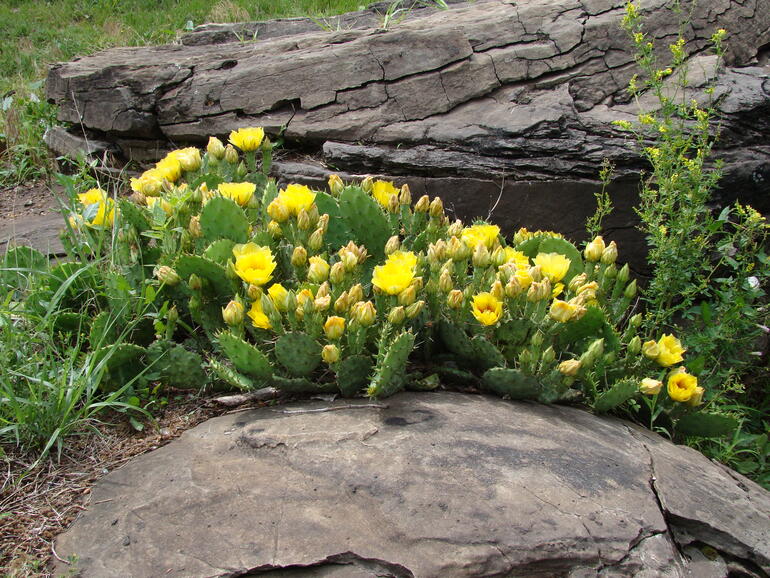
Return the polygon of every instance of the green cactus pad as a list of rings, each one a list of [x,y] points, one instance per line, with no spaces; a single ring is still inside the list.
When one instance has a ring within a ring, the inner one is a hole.
[[[149,230],[151,228],[150,223],[142,210],[134,203],[125,199],[119,199],[118,204],[119,209],[117,212],[120,223],[130,225],[136,228],[139,233]]]
[[[342,395],[346,397],[351,397],[358,393],[368,385],[373,363],[370,357],[361,355],[357,355],[342,359],[336,366],[336,370],[337,384]]]
[[[33,248],[25,246],[18,246],[8,250],[3,258],[0,270],[0,286],[5,290],[21,290],[31,284],[31,278],[35,273],[45,271],[49,265],[48,257]]]
[[[353,236],[346,222],[342,217],[337,199],[326,193],[322,192],[316,194],[315,201],[320,214],[327,214],[330,216],[328,229],[324,237],[324,241],[328,249],[333,251],[346,244]]]
[[[203,257],[212,261],[223,265],[227,263],[227,261],[233,258],[232,250],[236,243],[230,239],[220,239],[213,242],[203,251]]]
[[[92,349],[97,349],[108,343],[113,343],[118,340],[119,332],[117,326],[110,312],[106,311],[102,311],[92,320],[89,335],[89,342]]]
[[[292,378],[288,378],[280,376],[273,376],[272,381],[272,385],[283,392],[300,394],[301,393],[314,393],[333,392],[337,390],[336,384],[332,383],[326,383],[322,384],[311,381],[303,377]]]
[[[406,369],[409,356],[414,346],[415,335],[410,332],[403,332],[394,339],[390,344],[386,346],[384,356],[380,351],[379,361],[367,393],[370,397],[385,398],[404,388],[406,381]]]
[[[445,320],[441,320],[438,327],[438,332],[441,339],[446,348],[452,353],[466,360],[472,359],[475,352],[473,343],[462,328],[452,322]]]
[[[275,345],[275,354],[276,358],[287,371],[292,375],[298,377],[302,377],[310,375],[318,366],[321,362],[321,346],[313,339],[309,335],[302,333],[287,333],[278,338]]]
[[[464,387],[477,385],[478,381],[478,378],[470,372],[449,366],[439,364],[432,368],[442,379],[448,383],[462,386]]]
[[[514,400],[533,399],[537,399],[540,392],[541,387],[539,383],[534,377],[526,375],[517,369],[501,368],[497,367],[488,370],[482,377],[482,382],[485,387],[494,392],[502,396],[506,396]]]
[[[440,386],[441,382],[439,375],[436,372],[419,379],[411,379],[407,381],[406,388],[407,390],[416,391],[432,391],[436,389]]]
[[[561,281],[566,285],[576,275],[583,271],[584,267],[581,254],[574,245],[565,239],[543,236],[537,236],[521,244],[517,248],[529,257],[533,258],[539,253],[557,253],[566,256],[571,262],[570,267],[566,275]]]
[[[594,410],[601,413],[609,411],[619,406],[633,397],[639,391],[639,384],[638,380],[627,379],[616,382],[611,388],[599,395],[593,405]]]
[[[255,389],[255,385],[250,379],[222,363],[214,359],[208,360],[208,366],[219,380],[232,388],[244,391]]]
[[[533,325],[528,319],[513,319],[500,324],[495,330],[495,335],[497,339],[509,346],[517,346],[526,342],[528,338]]]
[[[174,268],[180,277],[185,280],[189,279],[190,275],[195,274],[204,279],[210,284],[213,294],[217,296],[220,303],[225,304],[231,299],[235,292],[236,286],[236,282],[228,278],[225,268],[221,265],[211,260],[201,256],[193,255],[182,255],[175,261]]]
[[[86,315],[74,312],[65,311],[59,312],[53,314],[53,327],[55,331],[69,334],[86,333],[90,332],[91,318]]]
[[[217,335],[217,340],[221,349],[239,372],[245,373],[259,382],[268,380],[272,374],[273,370],[269,359],[260,351],[255,347],[229,332],[222,332]]]
[[[209,381],[203,369],[203,361],[200,355],[185,348],[181,345],[163,341],[157,341],[148,347],[147,352],[148,366],[151,372],[160,376],[159,380],[166,385],[180,389],[200,389]]]
[[[479,367],[484,370],[496,367],[505,367],[506,361],[502,353],[487,339],[484,336],[478,335],[471,339],[473,350],[473,359],[475,364]]]
[[[581,347],[586,340],[592,341],[600,337],[605,339],[605,350],[616,350],[619,346],[619,339],[607,320],[604,312],[596,307],[588,307],[586,313],[578,320],[565,323],[560,326],[560,331],[557,338],[557,342],[562,349],[572,349]]]
[[[340,214],[346,226],[352,235],[353,240],[364,245],[373,256],[376,262],[383,258],[385,245],[392,234],[391,228],[387,218],[376,200],[359,187],[347,187],[340,193],[339,204]]]
[[[739,422],[734,418],[728,416],[702,412],[687,414],[678,420],[676,424],[676,432],[681,435],[710,438],[723,436],[732,434],[739,427]]]
[[[249,223],[242,208],[231,199],[223,197],[214,197],[205,204],[200,213],[200,223],[205,237],[210,241],[215,241],[221,239],[229,239],[237,243],[244,243],[248,240]]]
[[[112,392],[131,382],[135,382],[146,369],[142,359],[146,352],[146,348],[129,343],[107,345],[95,352],[95,361],[99,364],[103,363],[104,373],[99,388],[106,392]]]

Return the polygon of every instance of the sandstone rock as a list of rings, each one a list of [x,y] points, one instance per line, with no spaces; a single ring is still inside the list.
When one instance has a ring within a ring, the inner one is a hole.
[[[59,556],[78,555],[77,569],[85,576],[397,576],[724,576],[730,570],[756,576],[770,571],[770,495],[751,482],[714,464],[693,450],[676,446],[651,433],[614,419],[593,416],[576,408],[507,402],[494,398],[454,393],[399,394],[380,406],[364,402],[303,402],[220,417],[199,425],[171,444],[136,459],[102,479],[93,490],[91,505],[55,545]]]

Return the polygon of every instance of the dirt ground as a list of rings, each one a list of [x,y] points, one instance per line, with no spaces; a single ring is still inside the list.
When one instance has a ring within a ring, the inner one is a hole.
[[[0,187],[0,254],[4,253],[9,244],[27,244],[52,256],[63,255],[63,250],[59,237],[59,231],[63,225],[59,200],[62,194],[61,190],[41,180],[16,186]]]

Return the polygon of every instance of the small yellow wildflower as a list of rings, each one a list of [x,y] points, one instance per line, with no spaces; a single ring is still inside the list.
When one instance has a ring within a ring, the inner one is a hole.
[[[229,142],[236,146],[244,152],[250,152],[258,149],[262,143],[264,138],[264,129],[261,127],[251,127],[247,128],[242,128],[236,131],[232,131],[229,136]]]

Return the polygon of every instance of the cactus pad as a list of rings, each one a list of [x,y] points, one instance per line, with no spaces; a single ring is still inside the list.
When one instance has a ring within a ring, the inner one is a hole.
[[[150,229],[150,223],[142,210],[135,204],[125,199],[120,199],[118,202],[119,210],[116,212],[120,220],[121,224],[127,224],[136,228],[139,233],[146,231]]]
[[[521,244],[517,248],[529,257],[533,258],[539,253],[557,253],[566,256],[571,262],[569,269],[562,282],[566,284],[576,275],[583,271],[584,267],[581,254],[573,244],[564,239],[545,236],[537,236]]]
[[[336,369],[337,384],[342,395],[346,397],[351,397],[362,390],[369,383],[369,379],[372,369],[372,361],[369,356],[357,355],[343,359],[337,364]]]
[[[385,245],[392,233],[388,220],[376,200],[359,187],[347,187],[340,193],[339,204],[340,214],[353,239],[357,242],[365,245],[369,252],[375,257],[375,262],[383,258]]]
[[[244,243],[248,240],[249,223],[242,208],[231,199],[223,197],[214,197],[205,204],[200,213],[200,223],[205,237],[212,242],[221,239],[229,239],[237,243]]]
[[[232,249],[235,245],[235,242],[229,239],[220,239],[213,242],[203,251],[203,257],[219,264],[224,264],[233,257]]]
[[[701,412],[687,414],[677,421],[676,428],[677,433],[683,435],[708,438],[728,435],[735,431],[740,424],[735,418],[723,415]]]
[[[352,238],[352,234],[349,229],[348,225],[341,215],[340,208],[337,199],[326,193],[321,192],[316,194],[315,201],[318,208],[319,214],[327,214],[330,216],[328,229],[324,237],[324,241],[330,250],[334,250],[346,244]]]
[[[594,403],[593,407],[596,412],[606,412],[619,406],[634,396],[638,392],[639,380],[632,380],[628,379],[617,382],[609,389],[600,395]]]
[[[469,360],[473,358],[474,354],[474,347],[472,342],[463,329],[457,325],[447,320],[442,320],[439,324],[439,336],[446,347],[449,351],[465,360]]]
[[[227,385],[233,388],[244,391],[255,389],[255,385],[250,379],[222,363],[214,359],[210,359],[208,363],[209,368],[213,371],[216,377]]]
[[[505,367],[506,361],[502,353],[487,339],[484,336],[478,335],[471,339],[473,350],[473,361],[480,368],[485,370],[494,367]]]
[[[534,378],[523,373],[517,369],[501,368],[497,367],[488,370],[482,377],[482,381],[485,387],[498,394],[504,396],[517,400],[526,399],[537,399],[541,389],[538,381]]]
[[[394,339],[389,345],[385,346],[385,351],[379,353],[379,360],[372,380],[367,392],[368,396],[381,398],[390,396],[404,388],[406,381],[406,369],[409,356],[414,346],[415,335],[410,332],[403,332]]]
[[[217,340],[222,350],[238,371],[246,374],[260,382],[269,380],[273,371],[269,359],[260,351],[255,347],[229,332],[222,332],[217,335]]]
[[[275,347],[275,354],[276,358],[281,364],[291,375],[299,377],[310,375],[318,366],[321,361],[321,346],[313,339],[309,335],[302,333],[287,333],[278,338]]]
[[[166,385],[180,389],[200,389],[209,381],[203,369],[203,361],[200,355],[186,349],[181,345],[163,341],[159,341],[152,344],[147,350],[148,366],[152,372],[160,375],[160,381]]]
[[[334,392],[337,388],[335,384],[331,382],[322,384],[313,382],[303,377],[289,378],[278,376],[273,376],[272,381],[272,385],[284,392],[289,393],[311,393]]]
[[[135,380],[144,372],[145,368],[142,359],[146,352],[145,348],[129,343],[122,343],[105,346],[94,353],[97,364],[104,364],[104,373],[99,388],[106,392],[112,392]]]
[[[222,304],[227,303],[235,293],[235,282],[227,277],[225,268],[221,265],[207,258],[195,255],[182,255],[175,262],[174,267],[176,271],[182,279],[188,280],[191,274],[195,274],[204,279],[210,284],[212,290]]]

